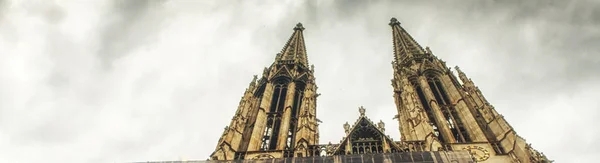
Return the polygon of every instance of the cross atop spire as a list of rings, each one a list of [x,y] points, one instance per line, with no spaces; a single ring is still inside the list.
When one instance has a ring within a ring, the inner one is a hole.
[[[305,44],[303,34],[304,29],[305,29],[301,23],[297,23],[295,27],[293,28],[294,32],[281,51],[276,58],[276,62],[279,63],[299,63],[304,66],[308,68],[308,62]]]
[[[425,54],[425,52],[421,46],[411,37],[405,29],[400,26],[401,23],[395,18],[391,18],[389,25],[392,27],[393,34],[394,54],[396,61],[400,61],[405,59],[405,58],[423,54]]]

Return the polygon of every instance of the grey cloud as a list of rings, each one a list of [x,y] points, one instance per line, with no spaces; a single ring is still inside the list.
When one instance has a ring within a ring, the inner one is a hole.
[[[295,1],[276,3],[263,3],[244,1],[114,1],[105,6],[81,6],[85,10],[94,10],[100,21],[87,35],[88,39],[80,40],[59,27],[76,23],[70,16],[80,12],[65,4],[42,3],[38,7],[64,16],[39,17],[58,21],[43,21],[41,30],[31,31],[44,44],[22,43],[29,38],[20,29],[32,24],[16,20],[32,20],[18,14],[21,9],[7,9],[6,5],[14,2],[3,1],[0,5],[1,14],[15,16],[1,18],[0,24],[0,41],[33,49],[42,49],[43,55],[14,47],[0,49],[0,97],[0,123],[0,152],[9,156],[1,158],[2,162],[115,162],[188,159],[203,160],[212,152],[225,126],[229,123],[244,91],[254,74],[261,74],[263,68],[270,65],[289,37],[295,24],[300,21],[304,24],[309,62],[315,65],[317,82],[319,86],[318,116],[324,123],[320,124],[321,143],[338,142],[343,135],[342,124],[347,121],[352,123],[358,116],[357,106],[365,105],[369,117],[375,121],[382,119],[387,125],[386,133],[399,140],[398,125],[392,118],[395,110],[390,83],[392,76],[391,28],[386,24],[395,16],[422,46],[430,46],[434,54],[447,61],[448,66],[458,65],[472,78],[489,100],[517,131],[537,148],[559,162],[575,161],[584,162],[598,158],[594,155],[598,130],[584,126],[597,123],[599,106],[591,92],[598,92],[598,55],[598,1],[541,1],[467,1],[463,2],[363,1]],[[567,151],[563,149],[589,149],[584,151]],[[40,156],[36,158],[21,157],[28,155]]]
[[[395,2],[374,2],[368,5],[339,2],[332,6],[316,7],[316,10],[326,10],[337,11],[337,16],[330,15],[319,17],[321,22],[335,22],[346,26],[336,26],[314,35],[307,34],[307,37],[315,37],[325,41],[318,42],[328,44],[331,49],[341,46],[329,41],[344,40],[343,47],[336,55],[326,62],[311,60],[318,67],[330,63],[333,59],[344,64],[338,69],[318,70],[317,73],[322,93],[319,110],[321,116],[340,115],[350,119],[329,121],[323,128],[339,128],[344,121],[350,121],[356,104],[344,105],[350,101],[362,101],[369,108],[377,108],[392,99],[386,96],[391,88],[377,87],[388,83],[382,82],[389,75],[384,72],[370,69],[367,60],[352,58],[360,53],[357,46],[367,47],[373,50],[370,57],[377,57],[383,55],[391,59],[389,52],[377,50],[373,44],[389,44],[389,31],[379,32],[377,26],[384,26],[385,22],[370,22],[374,19],[397,17],[422,46],[431,46],[433,51],[450,65],[459,65],[465,67],[468,75],[472,77],[491,101],[497,105],[499,110],[512,120],[513,125],[522,122],[513,120],[524,111],[536,111],[540,104],[549,103],[546,99],[552,99],[561,94],[571,94],[577,92],[590,81],[598,81],[598,56],[593,54],[600,52],[596,45],[599,39],[597,17],[593,12],[598,10],[597,2],[536,1],[502,2],[487,1],[468,4],[440,2],[436,4],[422,3]],[[322,33],[344,31],[340,28],[359,29],[351,32],[328,35]],[[359,69],[368,72],[376,72],[367,77],[350,71]],[[372,33],[370,40],[361,40],[363,33]],[[472,49],[476,49],[487,54],[464,53]],[[386,105],[384,110],[373,110],[377,112],[390,112],[392,106]],[[324,48],[314,42],[308,50]],[[329,140],[342,135],[332,136],[328,134],[322,138]],[[373,94],[382,95],[375,98],[371,98],[363,94]],[[473,71],[482,67],[495,71]],[[365,6],[360,10],[351,10],[356,6]],[[312,50],[309,58],[319,55]],[[365,15],[373,14],[373,18],[365,19]],[[318,74],[333,74],[337,76],[321,76]],[[452,42],[453,38],[466,43]],[[569,5],[567,13],[561,9]],[[367,28],[363,30],[355,26],[363,26]],[[346,94],[345,98],[340,98],[339,94]],[[477,63],[466,63],[474,59]],[[350,39],[344,35],[349,35],[356,40]],[[380,43],[372,38],[385,41]],[[356,11],[357,15],[352,15],[351,11]],[[339,111],[349,109],[348,113]],[[315,9],[309,8],[309,14]],[[338,18],[341,14],[347,18]],[[375,9],[371,6],[382,6]],[[528,26],[530,31],[524,31]],[[348,84],[338,84],[343,81]],[[352,94],[362,94],[357,97]],[[381,103],[373,104],[376,100]],[[488,83],[497,83],[492,86]],[[351,62],[359,60],[364,62]]]
[[[99,57],[102,61],[103,66],[110,66],[114,60],[124,56],[131,50],[135,48],[149,43],[155,40],[155,38],[163,24],[166,18],[161,11],[162,10],[161,6],[165,1],[160,0],[154,1],[133,0],[129,1],[115,1],[113,8],[106,12],[106,24],[98,24],[105,27],[101,32],[100,48],[98,53]]]
[[[7,8],[6,6],[10,5],[8,1],[6,0],[0,0],[0,21],[2,21],[6,13]]]

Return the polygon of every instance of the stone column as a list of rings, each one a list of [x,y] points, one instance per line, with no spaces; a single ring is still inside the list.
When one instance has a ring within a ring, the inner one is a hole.
[[[287,93],[285,101],[280,126],[281,124],[277,143],[277,150],[281,150],[285,149],[287,141],[288,133],[288,131],[290,127],[290,122],[292,109],[295,96],[294,96],[296,91],[295,88],[295,83],[291,81],[288,85]]]
[[[438,105],[438,102],[436,101],[432,91],[425,76],[419,76],[418,79],[423,92],[426,98],[426,100],[429,104],[438,128],[439,133],[444,137],[446,143],[452,143],[456,142],[456,141],[449,127],[449,125],[444,117],[444,116],[441,110]],[[430,102],[433,101],[435,102]]]
[[[267,83],[266,87],[261,100],[261,105],[259,106],[257,115],[255,121],[255,125],[253,129],[252,134],[248,148],[248,151],[258,151],[260,148],[262,141],[262,139],[266,125],[267,117],[266,113],[266,109],[270,108],[272,98],[273,94],[273,84],[271,83]]]

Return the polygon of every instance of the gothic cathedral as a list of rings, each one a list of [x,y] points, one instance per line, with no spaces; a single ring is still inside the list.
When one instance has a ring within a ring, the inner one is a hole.
[[[518,136],[513,129],[485,98],[475,84],[456,66],[457,77],[454,73],[442,60],[436,57],[428,47],[424,49],[414,40],[394,17],[389,24],[392,29],[394,55],[392,66],[394,71],[392,83],[397,114],[394,118],[398,120],[401,141],[394,141],[384,134],[384,122],[373,123],[366,115],[365,107],[359,106],[360,117],[351,125],[347,123],[343,125],[346,136],[338,143],[319,144],[319,120],[316,115],[317,88],[314,75],[314,65],[309,66],[303,34],[304,28],[301,23],[297,24],[292,35],[283,48],[276,56],[273,64],[264,70],[259,80],[256,75],[244,93],[234,117],[219,139],[216,149],[210,156],[210,160],[253,160],[303,158],[330,158],[331,162],[341,162],[354,161],[343,157],[357,156],[360,160],[368,162],[394,162],[390,154],[400,154],[396,158],[404,156],[414,162],[497,162],[533,163],[542,162],[551,162],[542,154],[531,148],[522,137]]]

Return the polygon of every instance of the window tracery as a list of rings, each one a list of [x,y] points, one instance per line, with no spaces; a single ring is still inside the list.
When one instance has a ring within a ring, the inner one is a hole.
[[[444,121],[448,122],[448,125],[451,131],[453,136],[457,142],[462,143],[471,141],[469,136],[459,115],[455,107],[451,102],[449,97],[440,80],[437,76],[428,76],[427,79],[430,88],[441,110],[444,117]]]
[[[273,87],[273,94],[269,111],[267,113],[267,122],[262,139],[261,150],[272,150],[276,149],[279,132],[281,122],[281,118],[287,93],[287,87],[289,82],[286,78],[282,78],[275,81]]]

